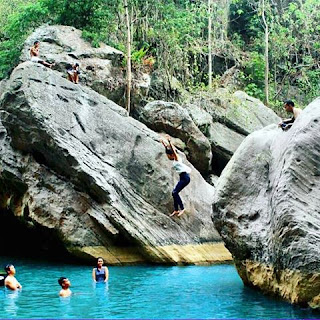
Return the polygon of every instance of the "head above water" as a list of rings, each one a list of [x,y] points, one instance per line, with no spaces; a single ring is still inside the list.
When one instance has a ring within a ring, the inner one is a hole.
[[[68,278],[64,277],[60,277],[58,280],[59,285],[63,288],[68,288],[70,286],[70,282]]]
[[[14,264],[7,264],[4,268],[5,272],[8,274],[15,274],[15,269],[13,265]]]
[[[104,261],[102,257],[98,257],[97,260],[97,267],[101,267],[103,265]]]
[[[40,42],[41,41],[37,40],[35,41],[34,42],[34,46],[36,46],[40,44]]]

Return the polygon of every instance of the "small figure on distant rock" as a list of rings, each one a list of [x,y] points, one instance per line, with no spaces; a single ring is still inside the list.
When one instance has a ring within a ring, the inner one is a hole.
[[[97,264],[96,268],[93,268],[92,273],[92,277],[94,282],[107,282],[109,277],[109,272],[107,267],[105,266],[103,266],[104,261],[103,260],[100,256],[97,260]]]
[[[60,296],[63,297],[69,297],[72,293],[72,291],[70,289],[71,284],[68,278],[64,277],[60,277],[58,280],[59,285],[62,287],[62,288],[59,293]]]
[[[293,113],[293,117],[288,119],[285,119],[280,122],[278,126],[282,128],[283,131],[290,129],[294,121],[295,121],[302,111],[300,108],[294,107],[294,102],[290,100],[286,100],[288,101],[285,101],[284,106],[283,106],[287,112]]]
[[[39,55],[40,43],[37,39],[37,41],[35,41],[33,46],[30,49],[30,53],[31,61],[43,64],[45,66],[50,68],[55,65],[53,64],[51,64],[39,58]]]
[[[79,80],[80,68],[78,63],[74,63],[76,64],[67,64],[66,68],[68,77],[68,80],[76,84],[80,83],[79,82]]]
[[[5,270],[7,274],[6,278],[5,279],[4,284],[6,287],[7,288],[13,290],[21,289],[22,287],[15,277],[15,273],[16,273],[15,267],[11,264],[9,264],[5,266]]]
[[[171,142],[170,138],[167,138],[169,144],[167,145],[161,138],[161,141],[165,148],[167,156],[169,160],[173,161],[172,166],[177,173],[178,173],[180,177],[179,181],[172,192],[174,203],[174,211],[169,215],[172,216],[176,215],[181,216],[185,212],[185,208],[179,195],[179,192],[187,186],[190,182],[190,175],[191,169],[186,165],[182,163],[182,159],[177,153],[177,151],[174,146]],[[180,206],[180,211],[178,210]]]

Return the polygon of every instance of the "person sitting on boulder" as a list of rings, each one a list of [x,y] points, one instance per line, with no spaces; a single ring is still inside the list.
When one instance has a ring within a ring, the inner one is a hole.
[[[67,72],[68,80],[76,84],[80,83],[79,82],[79,73],[80,75],[79,64],[77,63],[73,64],[67,64],[66,68]]]
[[[43,64],[45,66],[50,68],[55,64],[51,64],[39,58],[39,55],[40,43],[37,39],[37,41],[35,41],[33,46],[30,49],[30,55],[31,61]]]
[[[174,146],[171,142],[170,138],[167,138],[169,144],[167,145],[161,138],[161,141],[165,148],[166,154],[169,160],[173,161],[172,166],[177,173],[178,173],[180,177],[179,181],[172,192],[174,203],[174,211],[169,215],[172,216],[176,215],[181,216],[185,212],[185,208],[179,195],[179,192],[187,186],[190,182],[190,175],[191,169],[186,165],[182,163],[182,158],[178,155]],[[180,206],[180,211],[178,210]]]
[[[290,129],[293,123],[300,114],[303,111],[299,108],[294,107],[294,102],[290,100],[286,100],[284,104],[284,107],[287,112],[293,113],[293,117],[291,118],[282,120],[279,124],[279,127],[281,127],[283,131]]]

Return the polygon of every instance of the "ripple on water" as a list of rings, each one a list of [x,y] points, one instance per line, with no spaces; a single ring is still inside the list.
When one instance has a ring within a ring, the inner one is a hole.
[[[130,318],[160,318],[164,319],[199,318],[249,318],[253,319],[264,318],[320,318],[320,313],[315,313],[310,310],[292,306],[285,302],[265,296],[258,292],[244,287],[233,265],[175,267],[151,266],[117,267],[109,267],[110,279],[108,284],[93,284],[91,278],[92,268],[87,266],[79,266],[21,260],[17,259],[0,258],[0,264],[13,263],[16,267],[18,280],[23,284],[23,290],[19,292],[13,292],[0,288],[0,297],[3,302],[0,306],[0,318],[107,318],[111,319]],[[73,295],[69,298],[61,298],[57,295],[60,289],[57,280],[61,276],[66,276],[71,280]]]

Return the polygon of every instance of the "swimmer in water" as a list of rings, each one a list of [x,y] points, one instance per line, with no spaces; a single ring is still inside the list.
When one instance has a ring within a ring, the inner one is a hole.
[[[104,260],[100,257],[99,256],[97,260],[97,264],[96,268],[93,268],[92,273],[92,277],[95,283],[96,282],[107,282],[109,277],[109,275],[108,268],[105,266],[103,266]]]
[[[16,272],[15,268],[12,264],[8,264],[5,268],[7,275],[5,279],[4,284],[8,289],[13,290],[21,289],[22,287],[15,277]]]
[[[58,281],[59,284],[62,288],[59,293],[59,296],[64,297],[69,297],[72,293],[72,291],[70,289],[71,284],[68,278],[64,277],[60,277],[58,280]]]

